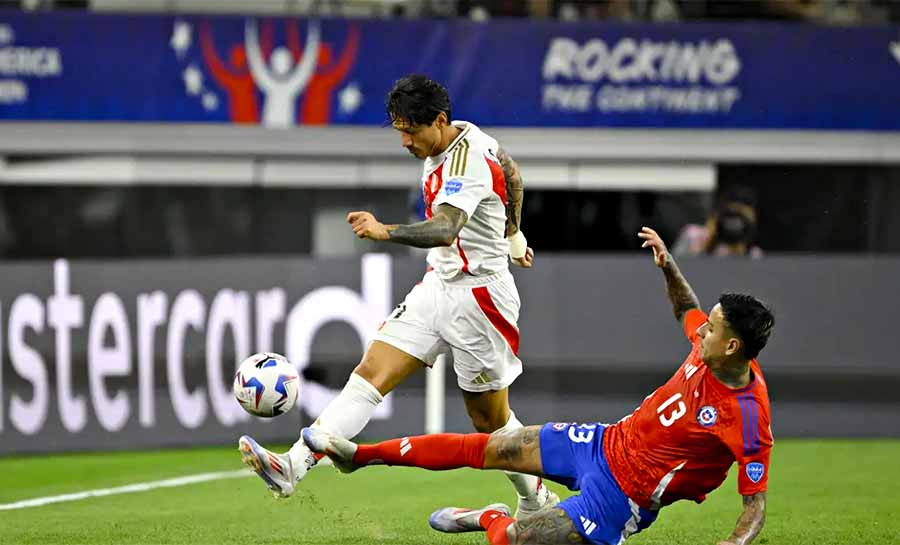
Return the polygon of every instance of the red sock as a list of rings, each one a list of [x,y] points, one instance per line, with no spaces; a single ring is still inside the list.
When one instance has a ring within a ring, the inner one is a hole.
[[[490,434],[436,434],[402,438],[369,445],[360,445],[354,457],[354,463],[360,465],[375,463],[400,466],[413,466],[433,470],[446,470],[467,467],[479,469],[483,467],[486,445]]]
[[[489,510],[482,514],[479,520],[479,524],[486,530],[486,536],[490,545],[509,545],[508,537],[506,531],[509,526],[515,522],[514,518],[506,516],[499,511],[493,510]]]

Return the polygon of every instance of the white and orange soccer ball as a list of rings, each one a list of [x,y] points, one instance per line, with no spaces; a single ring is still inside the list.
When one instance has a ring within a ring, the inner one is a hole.
[[[234,379],[233,390],[236,400],[250,414],[260,417],[274,417],[288,412],[295,404],[298,398],[300,383],[297,370],[285,357],[274,353],[257,353],[245,359],[240,365]]]

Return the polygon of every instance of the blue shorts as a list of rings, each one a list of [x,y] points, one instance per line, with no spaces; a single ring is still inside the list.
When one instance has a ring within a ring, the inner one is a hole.
[[[549,479],[581,492],[561,502],[557,507],[565,511],[580,533],[588,542],[600,545],[618,545],[627,537],[648,527],[656,518],[657,512],[641,508],[625,495],[611,473],[603,451],[602,442],[605,424],[587,424],[547,423],[540,432],[540,448],[544,475]]]

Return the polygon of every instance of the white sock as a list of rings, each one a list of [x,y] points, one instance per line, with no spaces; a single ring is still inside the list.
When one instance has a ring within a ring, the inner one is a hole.
[[[312,425],[344,438],[351,439],[357,435],[367,424],[378,405],[383,401],[383,397],[375,387],[362,377],[352,372],[343,390],[323,411]],[[302,477],[310,466],[311,452],[301,438],[288,450],[295,476]]]
[[[513,472],[505,472],[515,489],[520,499],[532,500],[536,499],[539,478],[535,476]],[[514,413],[510,410],[510,417],[506,424],[495,432],[513,431],[525,427],[516,417]]]

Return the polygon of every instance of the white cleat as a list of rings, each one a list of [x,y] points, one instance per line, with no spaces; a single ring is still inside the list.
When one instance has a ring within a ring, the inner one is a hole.
[[[318,428],[305,428],[301,430],[301,436],[306,444],[312,452],[325,455],[333,462],[334,466],[344,473],[350,473],[362,467],[353,462],[358,446],[349,440],[336,436]]]
[[[517,520],[532,516],[546,509],[556,506],[560,501],[558,495],[553,492],[541,481],[538,485],[537,493],[535,498],[519,498],[515,517]]]
[[[469,509],[450,507],[443,508],[432,513],[429,519],[429,525],[434,529],[441,532],[450,533],[457,533],[479,531],[485,530],[480,523],[481,516],[487,511],[496,511],[500,512],[502,516],[509,516],[510,512],[510,508],[506,505],[501,503],[492,504],[480,509]]]
[[[295,489],[295,482],[300,479],[295,476],[290,458],[287,454],[279,455],[264,448],[250,437],[245,435],[239,439],[239,450],[241,454],[243,463],[255,471],[260,478],[262,478],[276,497],[286,498],[292,495]]]

